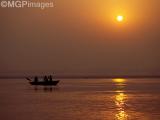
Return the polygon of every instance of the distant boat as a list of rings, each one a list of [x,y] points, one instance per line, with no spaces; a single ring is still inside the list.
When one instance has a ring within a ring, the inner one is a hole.
[[[31,79],[27,78],[26,79],[30,81],[28,82],[32,85],[46,86],[56,86],[59,82],[59,80],[45,81],[32,81]]]
[[[59,82],[59,80],[53,80],[55,81],[50,81],[46,82],[42,81],[37,82],[31,81],[33,82],[28,82],[32,85],[36,85],[49,86],[56,86]]]

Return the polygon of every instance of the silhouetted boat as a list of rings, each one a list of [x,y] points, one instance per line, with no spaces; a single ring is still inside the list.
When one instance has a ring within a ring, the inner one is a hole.
[[[35,81],[28,82],[32,85],[36,85],[49,86],[56,86],[59,82],[59,80],[55,80],[54,81],[50,81],[46,82],[44,81],[34,82]]]
[[[46,86],[56,86],[59,82],[59,80],[45,81],[33,81],[29,78],[25,78],[30,81],[28,82],[32,85]]]

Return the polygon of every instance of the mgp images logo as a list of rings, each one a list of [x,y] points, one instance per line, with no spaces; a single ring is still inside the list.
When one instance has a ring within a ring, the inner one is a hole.
[[[0,4],[1,7],[4,8],[38,8],[42,9],[54,7],[54,5],[53,1],[51,2],[44,2],[36,1],[32,2],[34,1],[22,0],[7,0],[9,1],[5,0],[2,0]]]

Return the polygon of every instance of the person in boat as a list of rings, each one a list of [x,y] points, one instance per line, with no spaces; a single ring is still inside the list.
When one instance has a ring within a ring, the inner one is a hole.
[[[44,82],[48,82],[48,77],[46,76],[44,76]]]
[[[49,77],[48,75],[49,82],[52,82],[52,75],[50,75]]]
[[[34,82],[38,83],[36,82],[38,82],[38,77],[36,75],[34,78]]]

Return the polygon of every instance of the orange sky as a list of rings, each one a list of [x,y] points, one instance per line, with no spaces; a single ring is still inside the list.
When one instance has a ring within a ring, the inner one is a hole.
[[[55,8],[50,8],[45,10],[35,9],[1,9],[0,13],[2,16],[0,26],[1,24],[0,32],[1,30],[0,53],[3,59],[0,59],[1,73],[8,72],[28,72],[32,71],[36,72],[49,71],[54,71],[61,74],[66,73],[76,74],[81,73],[87,74],[91,73],[98,74],[126,74],[124,75],[133,74],[159,74],[160,66],[159,62],[160,60],[159,52],[160,28],[160,7],[159,9],[160,1],[158,0],[93,0],[55,0]],[[115,19],[119,13],[123,15],[125,19],[122,23],[118,23]]]

